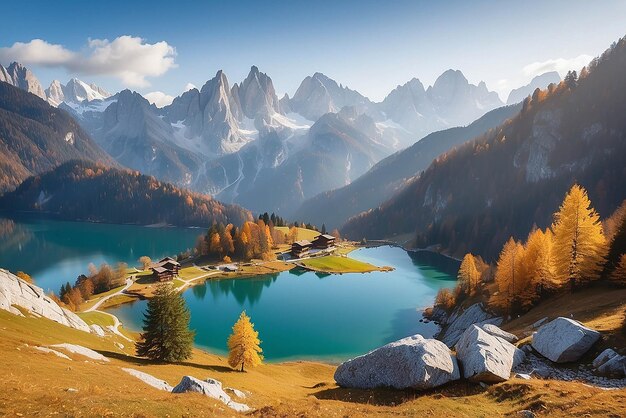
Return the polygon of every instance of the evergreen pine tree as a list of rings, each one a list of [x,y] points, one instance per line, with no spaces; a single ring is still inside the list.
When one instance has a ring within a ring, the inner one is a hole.
[[[142,336],[142,341],[136,343],[137,355],[156,360],[170,362],[185,360],[191,356],[194,337],[195,333],[189,329],[190,314],[180,293],[175,291],[170,284],[160,284],[157,289],[153,298],[148,301],[147,311],[144,315],[144,323]]]
[[[321,234],[325,234],[327,233],[325,223],[323,223],[321,229]]]
[[[260,364],[263,360],[262,349],[259,347],[261,342],[258,337],[258,332],[254,330],[254,327],[244,310],[233,327],[233,332],[228,339],[229,356],[228,361],[229,365],[235,369],[239,368],[243,372],[245,367],[254,367]]]
[[[568,283],[573,287],[586,281],[598,279],[602,270],[606,257],[607,247],[598,214],[593,208],[585,190],[580,185],[574,185],[567,194],[559,210],[555,215],[555,219],[552,229],[554,236],[553,246],[556,278],[562,284]]]

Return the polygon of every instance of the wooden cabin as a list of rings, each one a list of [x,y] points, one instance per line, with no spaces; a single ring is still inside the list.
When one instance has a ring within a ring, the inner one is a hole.
[[[297,258],[300,258],[305,255],[309,252],[313,245],[312,243],[307,240],[301,240],[293,243],[291,247],[291,255]]]
[[[170,257],[162,258],[159,262],[153,264],[151,268],[154,276],[156,280],[161,281],[166,281],[173,280],[179,273],[180,267],[180,263]]]
[[[333,247],[335,244],[336,239],[334,236],[326,234],[322,234],[315,237],[315,238],[312,243],[313,247],[317,249],[327,249]]]

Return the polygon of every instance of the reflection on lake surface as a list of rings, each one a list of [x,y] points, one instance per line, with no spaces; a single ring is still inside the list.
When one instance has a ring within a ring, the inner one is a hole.
[[[57,292],[62,284],[68,281],[73,283],[79,274],[86,273],[89,262],[95,264],[125,262],[131,265],[137,265],[138,258],[144,254],[156,259],[168,255],[176,254],[194,245],[196,237],[202,233],[201,229],[179,228],[153,228],[129,225],[98,224],[94,223],[57,221],[37,216],[22,216],[14,219],[0,218],[0,267],[14,272],[21,270],[31,275],[40,287]]]
[[[421,308],[431,305],[437,291],[443,287],[452,287],[455,283],[454,276],[444,271],[456,271],[459,263],[436,255],[427,263],[423,257],[413,257],[400,248],[379,247],[357,250],[350,256],[377,265],[390,265],[396,269],[391,272],[376,272],[364,274],[322,275],[311,272],[292,271],[249,278],[211,280],[186,290],[183,295],[191,312],[191,327],[196,330],[196,344],[214,352],[225,353],[227,337],[240,312],[245,309],[251,317],[260,335],[265,356],[269,360],[301,359],[305,358],[338,361],[361,354],[386,343],[416,333],[431,337],[437,328],[433,323],[421,323]],[[131,329],[140,330],[146,300],[110,309]]]

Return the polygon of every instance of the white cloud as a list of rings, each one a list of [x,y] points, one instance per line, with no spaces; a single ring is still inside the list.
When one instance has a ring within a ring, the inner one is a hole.
[[[158,107],[161,108],[168,105],[172,103],[174,99],[174,97],[163,92],[159,91],[154,91],[143,95],[150,103],[154,104]]]
[[[86,50],[78,52],[69,50],[61,45],[49,43],[40,39],[34,39],[27,43],[16,42],[12,46],[0,48],[0,61],[17,61],[23,64],[50,67],[62,67],[73,73],[84,75],[95,75],[112,76],[121,80],[125,85],[133,87],[145,87],[151,85],[145,77],[156,77],[162,75],[170,69],[176,67],[175,60],[176,50],[165,41],[150,44],[141,38],[124,35],[110,41],[106,39],[89,39]]]
[[[190,83],[187,83],[184,88],[183,91],[184,92],[186,92],[192,89],[197,88],[194,84]]]
[[[529,77],[533,77],[551,71],[557,71],[563,78],[569,70],[574,70],[578,71],[592,60],[593,56],[583,54],[573,58],[567,59],[563,58],[551,59],[541,62],[536,62],[526,65],[523,69],[524,74]]]

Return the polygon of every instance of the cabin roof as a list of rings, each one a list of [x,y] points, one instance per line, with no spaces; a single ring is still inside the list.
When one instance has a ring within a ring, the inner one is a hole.
[[[163,267],[159,266],[155,267],[153,267],[153,270],[157,273],[162,273],[172,271],[169,269],[167,269]]]
[[[165,262],[170,262],[176,265],[180,265],[176,260],[170,257],[166,257],[162,259],[158,262],[158,264],[167,263]]]
[[[293,245],[299,246],[301,247],[312,246],[312,244],[310,241],[306,240],[301,240],[293,243]]]
[[[322,239],[329,240],[333,240],[337,239],[333,236],[328,234],[322,234],[315,237],[315,240]]]

